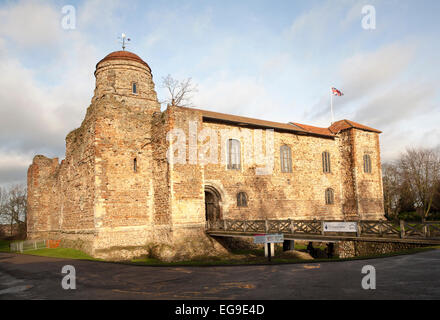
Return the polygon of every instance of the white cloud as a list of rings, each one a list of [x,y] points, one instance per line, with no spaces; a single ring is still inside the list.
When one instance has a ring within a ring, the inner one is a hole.
[[[16,30],[13,32],[24,32],[13,39],[20,47],[43,49],[47,42],[55,41],[56,50],[45,50],[43,59],[32,67],[27,67],[20,59],[18,53],[27,53],[28,51],[9,45],[11,40],[5,36],[6,32],[0,33],[0,74],[5,75],[0,78],[0,146],[0,183],[24,180],[26,175],[26,169],[35,154],[44,154],[50,157],[64,157],[65,136],[70,131],[80,125],[93,94],[94,84],[93,70],[99,56],[95,47],[78,31],[63,33],[61,38],[55,30],[57,38],[52,39],[49,31],[45,33],[47,28],[61,29],[59,25],[61,15],[58,15],[56,7],[31,1],[0,7],[0,13],[4,19],[0,23],[8,30]],[[39,16],[46,21],[36,22],[38,31],[34,36],[33,31],[26,35],[26,28],[20,27],[16,23],[30,16]]]
[[[251,77],[231,77],[224,75],[217,74],[206,80],[198,86],[199,90],[197,94],[194,98],[194,102],[197,107],[204,109],[244,116],[266,118],[273,119],[274,115],[271,116],[271,111],[275,112],[278,107],[275,101],[270,98],[270,94],[266,91],[265,86],[255,78]]]
[[[435,96],[436,89],[436,85],[432,83],[420,83],[411,82],[407,83],[401,83],[382,94],[373,97],[363,106],[356,110],[355,119],[364,119],[375,126],[387,128],[391,125],[396,124],[402,120],[406,120],[423,115],[435,109],[432,101]]]
[[[88,27],[92,26],[95,30],[95,33],[98,29],[108,35],[109,30],[113,30],[115,27],[123,25],[126,6],[135,6],[135,4],[130,1],[112,0],[87,0],[77,9],[78,23],[78,28],[85,31]],[[118,32],[128,32],[125,30],[121,30]]]
[[[379,96],[383,96],[402,81],[403,77],[408,70],[415,56],[416,48],[414,44],[407,44],[395,43],[381,47],[375,51],[359,53],[347,58],[335,66],[337,83],[332,84],[345,93],[343,97],[334,99],[337,105],[336,112],[342,115],[353,114],[359,106],[367,104],[373,99]],[[312,119],[320,119],[328,114],[329,93],[325,93],[321,98],[318,103],[309,115]]]
[[[19,154],[13,153],[4,153],[0,150],[0,187],[10,184],[20,184],[25,182],[27,174],[27,169],[29,165],[32,160],[32,155]]]
[[[406,71],[414,57],[416,49],[413,44],[407,44],[405,45],[398,43],[385,46],[376,51],[365,53],[360,53],[347,59],[339,65],[341,84],[345,91],[350,93],[349,97],[356,99],[361,98],[375,89],[391,83],[398,78]]]
[[[61,8],[58,12],[55,7],[51,6],[49,3],[35,0],[27,1],[22,0],[17,3],[10,3],[4,6],[0,10],[0,37],[6,37],[21,46],[28,47],[50,45],[56,45],[61,35]]]

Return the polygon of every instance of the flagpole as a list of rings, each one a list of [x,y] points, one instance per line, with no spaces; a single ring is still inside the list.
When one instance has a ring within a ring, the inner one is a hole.
[[[336,121],[334,121],[333,104],[333,92],[331,88],[330,92],[331,108],[331,114],[332,120],[331,124],[332,124]]]

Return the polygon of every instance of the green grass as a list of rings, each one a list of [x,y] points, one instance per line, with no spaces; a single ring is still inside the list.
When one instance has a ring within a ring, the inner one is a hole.
[[[262,265],[269,264],[268,259],[264,257],[264,252],[262,256],[255,256],[242,259],[232,259],[217,257],[202,257],[190,261],[168,262],[164,262],[156,259],[146,258],[133,260],[129,262],[123,262],[129,264],[148,266],[206,266],[237,265]],[[382,258],[419,253],[437,249],[440,249],[440,246],[429,247],[417,248],[390,253],[366,256],[362,256],[350,258],[341,258],[335,257],[331,259],[319,258],[312,260],[305,260],[273,257],[271,263],[272,264],[288,264],[313,263],[336,262],[363,260]],[[242,253],[249,251],[243,250],[238,251]]]
[[[256,249],[252,250],[236,250],[231,253],[234,255],[227,257],[199,257],[192,260],[175,262],[165,262],[152,258],[135,259],[130,261],[122,262],[126,264],[148,266],[206,266],[235,265],[257,265],[268,264],[268,260],[264,255],[264,249]],[[412,254],[436,249],[440,249],[440,246],[433,246],[429,247],[417,248],[392,253],[341,259],[340,258],[326,259],[302,260],[290,258],[282,258],[278,257],[282,252],[282,250],[276,250],[276,256],[272,258],[272,264],[287,264],[310,263],[317,263],[373,259]],[[35,250],[27,251],[22,254],[48,257],[70,259],[75,259],[97,261],[102,261],[102,260],[94,258],[79,250],[67,248],[62,248],[50,249],[47,248]],[[11,241],[0,240],[0,252],[9,252],[9,245]],[[295,250],[304,249],[302,246],[295,245]]]
[[[0,252],[10,252],[10,242],[12,241],[0,240]]]
[[[57,248],[53,249],[45,248],[43,249],[31,250],[23,252],[23,254],[47,257],[59,258],[72,259],[91,260],[95,261],[99,261],[99,259],[96,259],[79,250],[72,249],[68,248]],[[10,252],[10,243],[15,241],[0,240],[0,252]]]
[[[23,254],[39,256],[58,258],[88,260],[99,261],[99,259],[96,259],[79,250],[72,249],[68,248],[57,248],[53,249],[46,248],[42,249],[41,249],[26,251]]]

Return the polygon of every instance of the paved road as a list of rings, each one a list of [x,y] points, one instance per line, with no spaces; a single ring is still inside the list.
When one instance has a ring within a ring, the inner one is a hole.
[[[195,267],[151,267],[39,257],[0,253],[0,299],[440,299],[440,250],[436,250],[412,255],[370,260],[328,263],[263,266]],[[362,290],[361,285],[362,276],[361,269],[366,264],[375,266],[377,274],[377,290]],[[76,268],[77,282],[77,290],[63,290],[61,286],[62,277],[61,270],[64,265],[72,265]]]

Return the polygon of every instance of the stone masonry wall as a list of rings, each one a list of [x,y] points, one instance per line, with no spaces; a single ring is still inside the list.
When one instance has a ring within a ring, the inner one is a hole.
[[[43,156],[36,156],[28,172],[28,239],[56,239],[74,243],[76,248],[80,248],[93,255],[94,231],[94,167],[95,163],[94,134],[94,122],[95,116],[93,108],[89,108],[81,127],[69,133],[66,139],[66,159],[59,164],[57,159],[49,159]]]
[[[378,213],[384,213],[382,175],[380,152],[380,147],[378,134],[359,130],[355,130],[354,129],[356,151],[355,155],[356,167],[356,174],[359,214],[362,220],[372,220],[383,219],[383,215]],[[364,155],[369,155],[371,159],[371,173],[365,173],[363,163],[364,159]]]
[[[424,246],[424,245],[405,243],[383,242],[354,241],[342,241],[337,243],[336,248],[336,254],[341,258],[363,257],[368,256],[385,254],[408,250]]]
[[[95,94],[81,126],[66,137],[66,158],[62,161],[36,155],[28,172],[28,237],[61,240],[63,245],[80,249],[96,257],[111,259],[126,259],[136,256],[148,254],[170,260],[191,258],[195,256],[225,253],[224,248],[205,234],[205,187],[214,188],[219,192],[222,219],[298,219],[355,220],[360,218],[379,219],[383,217],[382,186],[378,134],[352,129],[344,131],[333,138],[302,135],[278,130],[274,132],[274,168],[270,175],[258,175],[255,170],[263,166],[247,162],[248,150],[254,156],[255,133],[261,133],[263,138],[260,154],[267,157],[264,130],[204,120],[199,110],[171,106],[161,113],[149,66],[134,59],[110,59],[97,64]],[[184,163],[168,163],[167,154],[174,142],[166,134],[175,129],[183,134],[185,140]],[[226,142],[228,138],[240,139],[241,143],[241,170],[228,170],[226,164]],[[217,163],[202,163],[199,157],[209,137],[203,135],[208,128],[216,131]],[[292,153],[292,173],[281,173],[279,148],[284,145],[290,146]],[[323,173],[322,152],[327,150],[331,156],[331,173]],[[363,154],[371,155],[373,170],[370,175],[363,172]],[[237,192],[245,192],[248,196],[248,207],[237,207]],[[325,191],[328,187],[334,190],[334,205],[325,205]],[[137,83],[138,93],[132,93],[132,83]],[[245,142],[244,137],[250,137],[249,143]]]
[[[173,126],[182,130],[188,139],[197,139],[189,137],[189,120],[196,122],[198,135],[202,129],[210,128],[216,132],[217,146],[217,164],[200,164],[194,165],[174,166],[185,174],[172,176],[171,182],[184,186],[172,195],[183,197],[187,194],[191,195],[187,200],[186,207],[194,206],[195,210],[204,204],[200,204],[200,199],[194,197],[200,193],[201,184],[215,188],[221,196],[221,211],[224,219],[280,219],[291,218],[295,219],[358,220],[358,203],[363,203],[362,212],[368,211],[373,219],[383,218],[383,208],[379,205],[381,197],[381,180],[377,179],[380,174],[379,168],[366,178],[360,173],[363,168],[363,158],[356,153],[357,147],[363,152],[370,152],[372,159],[377,159],[377,134],[369,133],[361,134],[352,129],[345,132],[334,139],[320,137],[299,135],[288,132],[274,131],[274,169],[271,175],[256,175],[257,163],[246,163],[249,152],[253,153],[254,137],[256,129],[242,127],[211,121],[203,121],[195,110],[182,109],[172,112],[180,117]],[[230,138],[241,140],[241,170],[228,170],[226,164],[226,141]],[[281,173],[280,147],[284,145],[290,146],[292,153],[292,173]],[[322,166],[322,154],[325,150],[331,154],[331,173],[324,173]],[[238,207],[236,194],[244,191],[248,196],[248,207]],[[368,182],[368,191],[359,196],[363,201],[356,199],[356,177],[364,187]],[[335,200],[333,205],[325,205],[325,192],[326,188],[333,188]],[[202,143],[198,140],[198,154],[202,153],[202,145],[209,145],[210,137]],[[263,141],[261,152],[265,155],[265,133],[262,133]],[[199,168],[203,169],[203,181],[200,180]],[[250,137],[250,146],[244,137]],[[191,145],[186,141],[186,151]],[[180,210],[173,211],[173,218]],[[186,162],[191,161],[187,153]],[[182,182],[181,177],[191,177],[185,178]]]
[[[225,163],[221,161],[220,152],[226,152],[226,148],[219,148],[219,163],[206,165],[204,169],[205,181],[218,188],[220,193],[224,195],[222,202],[222,209],[227,219],[282,219],[286,218],[301,219],[344,219],[341,207],[341,195],[342,189],[340,171],[340,160],[337,140],[306,136],[301,136],[290,133],[274,132],[274,166],[273,173],[268,175],[256,175],[256,164],[245,164],[245,160],[242,156],[242,165],[240,170],[227,170]],[[292,163],[292,173],[281,173],[280,148],[283,144],[291,147]],[[240,136],[249,135],[253,138],[254,129],[242,128],[236,128],[230,138],[236,138],[241,140],[242,155],[245,155],[245,145]],[[328,151],[331,155],[332,173],[323,173],[322,162],[322,151]],[[245,192],[248,196],[248,207],[237,207],[236,196],[238,192]],[[218,141],[221,139],[220,134],[221,130],[232,129],[229,125],[212,123],[204,123],[203,127],[209,127],[219,132]],[[335,191],[335,201],[333,205],[325,205],[325,191],[328,187]],[[262,151],[265,155],[265,143],[263,143]],[[223,140],[222,145],[226,144]]]

